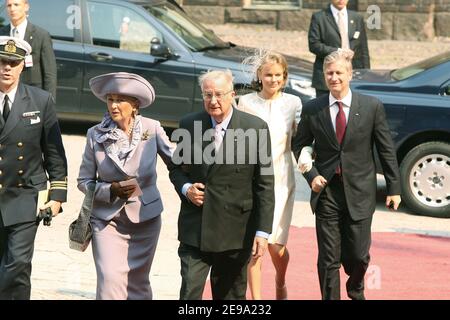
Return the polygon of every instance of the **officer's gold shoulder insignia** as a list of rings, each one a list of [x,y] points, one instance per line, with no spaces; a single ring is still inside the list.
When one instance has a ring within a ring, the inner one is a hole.
[[[4,52],[12,53],[16,53],[17,48],[16,47],[15,42],[13,40],[9,40],[5,46],[4,50],[6,51]]]

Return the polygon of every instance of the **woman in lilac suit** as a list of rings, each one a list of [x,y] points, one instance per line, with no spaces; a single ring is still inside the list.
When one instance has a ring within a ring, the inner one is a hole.
[[[101,122],[88,130],[86,143],[78,178],[78,187],[82,192],[86,192],[88,183],[96,182],[93,208],[91,218],[93,229],[93,253],[97,274],[97,299],[152,299],[152,292],[149,279],[150,270],[161,227],[160,213],[164,210],[156,182],[157,176],[156,169],[157,153],[168,164],[174,149],[159,122],[139,115],[139,110],[150,105],[155,100],[155,92],[150,83],[138,75],[120,72],[101,75],[91,79],[89,83],[92,91],[99,99],[106,102],[108,111]]]

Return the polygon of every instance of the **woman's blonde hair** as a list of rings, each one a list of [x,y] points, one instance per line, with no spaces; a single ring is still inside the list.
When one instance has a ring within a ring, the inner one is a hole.
[[[269,63],[276,64],[280,64],[283,69],[283,81],[284,79],[283,88],[286,83],[288,76],[288,65],[286,59],[282,54],[272,51],[266,51],[261,49],[255,54],[244,59],[243,64],[251,66],[253,71],[253,79],[251,83],[252,89],[259,91],[263,90],[262,89],[262,83],[258,76],[264,66]]]

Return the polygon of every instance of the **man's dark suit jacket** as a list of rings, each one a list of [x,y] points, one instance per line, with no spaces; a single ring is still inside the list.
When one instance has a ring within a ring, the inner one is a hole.
[[[259,137],[256,147],[269,156],[269,164],[264,164],[258,156],[256,164],[231,164],[218,164],[206,165],[203,160],[201,164],[185,164],[170,167],[170,178],[181,199],[181,206],[178,224],[178,238],[181,243],[196,247],[205,252],[220,252],[251,247],[257,230],[271,233],[274,207],[274,178],[271,164],[270,135]],[[192,152],[190,161],[194,163],[194,153],[200,154],[211,142],[201,142],[202,136],[194,136],[194,122],[201,123],[202,129],[201,134],[212,127],[211,118],[205,111],[188,115],[180,121],[180,129],[186,129],[191,135],[192,139],[190,145]],[[268,130],[267,124],[262,120],[252,115],[234,109],[228,129],[258,129]],[[192,204],[181,192],[184,183],[194,183],[200,182],[206,186],[203,206],[199,207]],[[236,159],[238,138],[232,139],[234,146],[230,146],[226,140],[231,131],[227,130],[223,142],[222,148],[234,148]],[[244,145],[247,159],[249,146],[248,142]],[[174,155],[179,152],[180,142]],[[262,169],[267,170],[266,174],[261,174]]]
[[[331,53],[337,50],[341,47],[341,39],[338,26],[334,18],[330,6],[328,8],[313,14],[310,25],[308,36],[309,46],[309,50],[316,55],[313,73],[312,85],[315,89],[324,90],[328,90],[325,81],[323,73],[323,66],[324,58]],[[367,38],[364,20],[362,16],[356,12],[347,9],[348,15],[348,32],[350,49],[354,51],[354,55],[352,63],[354,69],[361,68],[370,68],[370,60],[368,48]],[[355,37],[358,33],[359,31],[359,36]]]
[[[341,162],[344,189],[349,212],[353,220],[357,221],[367,218],[375,211],[376,199],[376,172],[374,143],[380,159],[387,185],[387,191],[389,195],[400,195],[401,189],[399,173],[395,150],[385,116],[384,107],[378,99],[352,92],[352,100],[348,122],[342,146],[338,143],[331,119],[329,107],[329,96],[325,95],[310,101],[303,108],[301,118],[296,135],[293,142],[293,150],[297,160],[302,148],[311,145],[314,141],[314,148],[316,155],[314,166],[309,172],[304,175],[310,185],[316,176],[321,175],[330,181],[334,174],[337,167]],[[312,211],[315,212],[320,193],[311,192],[311,203]]]
[[[32,24],[28,20],[24,40],[31,44],[32,50],[33,67],[25,67],[21,74],[20,80],[22,83],[38,87],[48,91],[56,98],[57,76],[57,69],[55,55],[53,50],[51,37],[47,31],[37,26]],[[0,35],[10,35],[11,26],[10,24],[0,29]]]
[[[47,189],[47,180],[50,180],[49,200],[66,201],[67,189],[67,163],[59,127],[55,111],[53,99],[49,93],[41,89],[27,85],[19,84],[11,111],[6,122],[0,116],[0,169],[1,173],[0,178],[0,210],[4,226],[8,226],[20,223],[35,221],[38,191]]]

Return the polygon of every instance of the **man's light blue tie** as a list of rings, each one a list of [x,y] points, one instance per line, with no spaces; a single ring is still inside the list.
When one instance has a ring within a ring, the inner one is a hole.
[[[19,32],[17,28],[13,28],[12,30],[12,34],[14,36],[12,37],[19,38]]]

